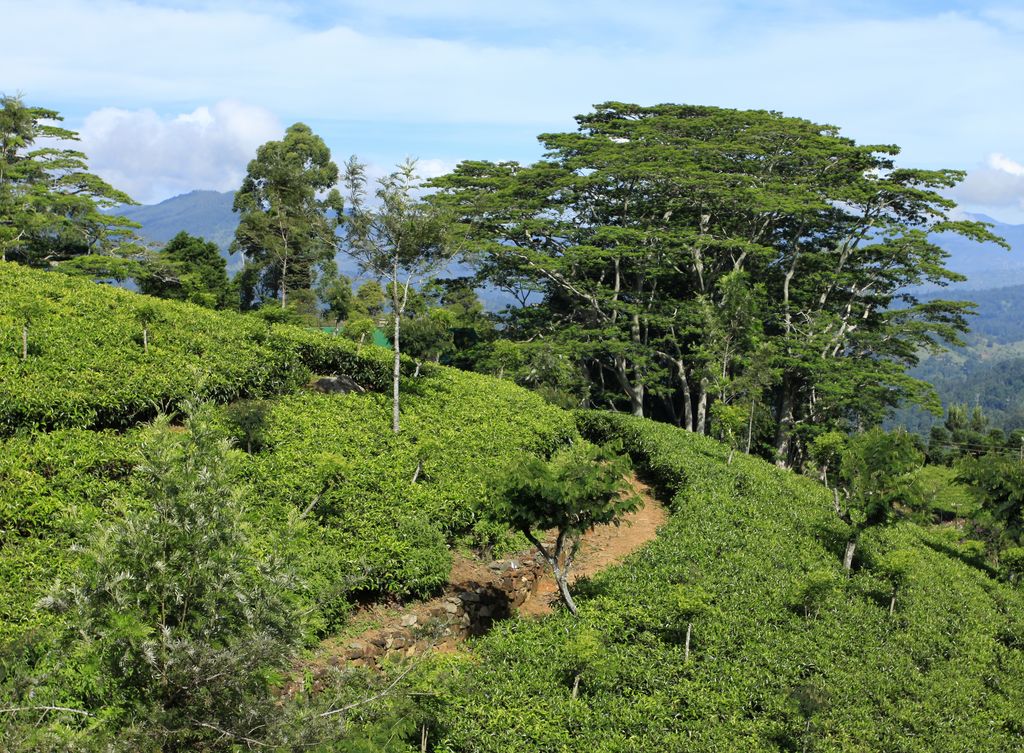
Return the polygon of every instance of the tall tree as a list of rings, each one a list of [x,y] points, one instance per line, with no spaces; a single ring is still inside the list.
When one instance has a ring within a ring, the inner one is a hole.
[[[290,290],[311,290],[317,267],[332,260],[337,248],[336,230],[343,220],[343,203],[340,192],[335,188],[340,173],[324,141],[305,124],[297,123],[288,128],[283,140],[267,142],[260,147],[235,198],[233,210],[241,216],[231,251],[243,253],[249,269],[243,279],[248,290],[242,292],[247,299],[259,298],[252,292],[258,288],[272,293],[285,308]]]
[[[173,237],[163,249],[151,255],[143,266],[139,278],[139,287],[143,293],[163,298],[188,301],[211,308],[222,308],[228,304],[230,285],[226,271],[226,264],[216,244],[182,231]]]
[[[19,96],[2,96],[0,100],[0,259],[39,266],[53,264],[79,255],[109,253],[135,240],[131,229],[139,226],[125,218],[100,211],[135,201],[87,170],[86,155],[79,151],[59,147],[59,143],[78,140],[76,133],[55,124],[63,119],[55,110],[26,106]],[[35,146],[42,139],[47,146]]]
[[[997,240],[983,224],[949,220],[952,203],[941,194],[963,176],[958,172],[909,170],[895,167],[896,146],[858,145],[831,127],[771,112],[678,105],[641,106],[609,102],[578,118],[578,132],[541,135],[547,155],[535,165],[467,161],[437,181],[438,199],[458,212],[487,272],[501,285],[510,281],[542,291],[543,302],[515,315],[524,339],[543,337],[569,344],[589,374],[595,395],[635,414],[669,416],[693,431],[709,431],[710,402],[724,399],[721,387],[763,361],[750,353],[770,341],[774,379],[760,381],[753,405],[771,406],[776,459],[783,465],[799,460],[809,436],[822,427],[874,422],[894,403],[907,397],[927,402],[929,388],[902,373],[922,349],[953,341],[965,326],[966,304],[943,301],[920,302],[904,291],[923,282],[943,284],[959,277],[944,267],[944,253],[929,239],[932,232],[955,232],[977,240]],[[763,337],[752,335],[750,316],[726,316],[731,299],[748,301],[737,312],[756,309]]]
[[[413,286],[423,283],[447,264],[453,254],[448,217],[443,210],[415,196],[421,185],[414,160],[408,160],[393,172],[380,180],[375,195],[377,202],[373,207],[367,204],[365,165],[353,157],[347,162],[344,180],[349,196],[349,215],[346,227],[346,249],[367,273],[386,281],[393,326],[393,404],[392,427],[394,434],[400,430],[400,408],[401,324]]]

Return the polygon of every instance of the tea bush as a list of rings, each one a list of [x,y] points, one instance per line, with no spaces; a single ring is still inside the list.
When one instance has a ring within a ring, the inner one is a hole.
[[[361,347],[340,338],[286,324],[269,324],[257,317],[210,310],[190,304],[161,300],[63,275],[33,270],[11,263],[0,263],[0,436],[13,434],[17,429],[90,428],[124,428],[179,407],[184,400],[200,398],[222,402],[291,392],[308,381],[310,373],[345,373],[367,387],[380,389],[391,383],[387,351],[371,346]],[[22,337],[27,326],[28,357],[22,358]]]
[[[382,395],[290,395],[269,403],[261,432],[261,450],[251,456],[248,473],[253,487],[259,490],[258,507],[264,520],[285,521],[289,515],[302,514],[317,544],[304,557],[317,574],[323,592],[342,595],[351,591],[371,591],[397,594],[424,593],[446,582],[450,561],[448,542],[465,533],[478,543],[485,543],[492,532],[481,513],[488,500],[487,480],[492,472],[529,453],[545,456],[577,434],[571,415],[551,406],[525,390],[490,378],[439,368],[428,377],[417,381],[403,400],[403,432],[395,436],[390,429],[390,400]]]
[[[135,476],[139,430],[131,427],[161,410],[172,410],[197,396],[225,404],[218,414],[218,425],[235,439],[240,482],[251,483],[247,510],[257,546],[290,557],[300,575],[301,590],[323,631],[343,620],[355,591],[402,595],[430,592],[448,578],[451,545],[462,536],[472,543],[488,543],[501,533],[480,514],[488,502],[487,475],[527,453],[545,457],[578,434],[572,417],[527,391],[488,377],[433,366],[416,379],[404,378],[403,433],[390,433],[390,400],[373,391],[391,386],[389,352],[294,326],[157,299],[60,275],[0,263],[0,438],[0,499],[0,640],[30,633],[49,619],[34,606],[54,580],[75,571],[75,546],[94,527],[140,509]],[[372,391],[346,395],[325,395],[300,390],[312,373],[343,373]],[[21,337],[26,324],[31,348],[22,362]],[[140,338],[145,325],[148,351]]]
[[[471,656],[442,659],[427,675],[438,705],[434,732],[438,751],[792,751],[1000,751],[1024,749],[1024,595],[943,545],[936,534],[906,521],[865,533],[863,564],[849,579],[842,572],[842,547],[847,531],[831,509],[831,497],[820,485],[740,454],[728,465],[728,447],[664,424],[613,414],[582,413],[580,428],[593,441],[620,438],[670,502],[674,514],[656,540],[622,564],[577,587],[581,619],[562,613],[542,622],[511,621],[480,641]],[[692,591],[706,608],[686,615],[671,605]],[[582,668],[574,646],[583,638],[600,644]],[[888,613],[894,586],[890,563],[899,552],[899,593],[892,616]],[[685,660],[684,638],[688,622],[692,622],[691,656]]]

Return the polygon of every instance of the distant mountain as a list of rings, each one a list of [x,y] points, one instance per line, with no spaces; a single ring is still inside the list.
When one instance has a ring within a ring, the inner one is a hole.
[[[142,224],[138,234],[153,244],[164,244],[182,230],[216,243],[227,261],[229,275],[241,268],[243,261],[241,255],[229,255],[227,250],[233,240],[239,217],[232,210],[234,193],[198,190],[173,197],[154,205],[119,207],[114,212]],[[514,303],[512,296],[492,288],[484,288],[477,291],[488,310],[499,310]],[[340,271],[354,279],[359,277],[359,268],[350,257],[339,253],[337,260]],[[467,265],[455,263],[446,272],[450,277],[471,275],[472,271]]]
[[[959,290],[981,290],[1006,286],[1024,284],[1024,226],[1001,223],[983,215],[969,215],[970,219],[987,222],[994,225],[992,231],[1006,240],[1011,247],[1010,252],[994,244],[979,244],[957,235],[945,234],[934,236],[933,240],[951,255],[946,264],[951,269],[967,276],[968,280],[950,287]]]
[[[143,225],[139,233],[147,241],[157,244],[164,244],[183,230],[195,236],[200,236],[218,245],[229,262],[229,266],[240,266],[240,258],[233,259],[227,255],[227,249],[233,239],[239,217],[231,210],[235,193],[198,190],[189,193],[173,197],[154,205],[120,207],[115,212]]]
[[[923,296],[925,301],[938,297],[973,301],[977,303],[976,315],[969,318],[971,330],[965,337],[966,345],[946,353],[924,356],[918,366],[910,370],[910,375],[933,384],[945,407],[955,402],[980,405],[991,420],[993,426],[1009,430],[1024,428],[1024,285],[974,291],[961,289]],[[936,422],[935,418],[921,411],[907,408],[897,412],[892,423],[924,434]]]

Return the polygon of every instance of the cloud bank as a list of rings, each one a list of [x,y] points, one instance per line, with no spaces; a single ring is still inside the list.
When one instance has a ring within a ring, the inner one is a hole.
[[[151,109],[131,110],[104,108],[87,115],[80,133],[83,151],[89,156],[91,170],[142,203],[152,203],[193,189],[234,190],[241,184],[248,163],[255,155],[257,147],[268,140],[281,137],[283,129],[276,117],[266,109],[230,100],[224,100],[209,106],[201,106],[190,112],[167,117],[159,115]]]
[[[963,204],[990,210],[995,214],[1015,220],[1024,213],[1024,164],[1001,153],[993,153],[989,157],[985,165],[969,172],[967,178],[954,190],[954,198]]]
[[[20,31],[0,47],[0,91],[25,91],[29,102],[65,110],[71,126],[101,105],[138,113],[150,109],[157,121],[176,122],[177,115],[229,98],[275,114],[283,123],[308,122],[338,156],[354,153],[385,166],[410,153],[452,162],[462,158],[531,159],[539,155],[534,136],[541,132],[572,129],[572,116],[602,101],[681,102],[773,110],[837,125],[860,142],[900,144],[907,164],[929,168],[971,166],[990,153],[1014,154],[1024,113],[1024,16],[1007,2],[840,0],[834,3],[787,0],[701,2],[642,0],[626,4],[609,0],[525,0],[512,4],[459,0],[374,2],[370,0],[54,0],[44,3],[8,3],[4,23]]]

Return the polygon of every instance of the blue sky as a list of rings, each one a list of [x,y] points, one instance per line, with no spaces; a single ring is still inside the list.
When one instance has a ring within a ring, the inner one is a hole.
[[[965,168],[970,177],[956,192],[964,207],[1012,222],[1024,222],[1024,2],[1011,2],[739,0],[696,2],[533,0],[329,0],[325,2],[164,0],[0,0],[0,15],[11,30],[0,47],[0,93],[23,93],[27,102],[61,110],[69,126],[79,131],[94,170],[145,203],[195,188],[233,189],[257,146],[301,119],[324,137],[339,162],[354,152],[381,171],[408,155],[419,157],[425,174],[441,173],[466,158],[531,160],[539,156],[536,134],[573,128],[572,116],[601,101],[680,102],[775,110],[836,125],[857,141],[900,144],[906,166]]]

